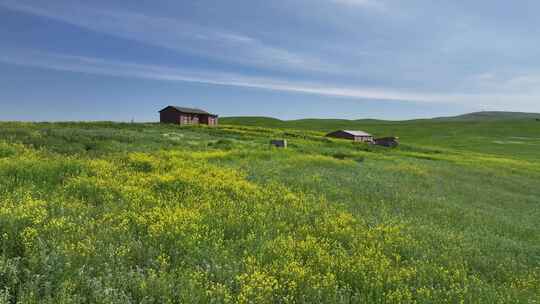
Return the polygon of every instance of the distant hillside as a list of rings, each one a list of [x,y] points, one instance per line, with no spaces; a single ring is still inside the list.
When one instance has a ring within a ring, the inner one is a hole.
[[[361,130],[372,134],[377,137],[392,136],[398,136],[402,143],[426,146],[433,146],[503,155],[518,156],[533,159],[540,159],[538,152],[540,145],[540,120],[540,114],[528,113],[493,112],[478,112],[452,117],[398,121],[327,119],[306,119],[285,121],[266,117],[239,117],[223,118],[220,122],[224,124],[276,128],[329,132],[342,129],[355,130]],[[517,150],[515,146],[520,146]]]
[[[254,126],[279,127],[280,127],[287,123],[285,121],[270,117],[256,116],[243,116],[241,117],[226,117],[220,118],[220,123],[223,124],[239,125]]]
[[[259,117],[256,116],[252,117],[226,117],[220,118],[220,124],[235,125],[254,126],[261,127],[280,128],[299,129],[322,130],[324,131],[339,128],[346,128],[352,125],[360,125],[382,123],[387,123],[388,121],[369,119],[356,120],[338,119],[314,119],[316,118],[293,120],[281,120],[269,117]]]
[[[483,120],[509,120],[532,119],[540,119],[540,113],[511,112],[497,111],[484,111],[478,112],[470,113],[452,117],[442,117],[434,118],[434,120],[464,120],[468,121]]]
[[[327,131],[329,130],[353,128],[366,127],[376,125],[407,125],[413,123],[429,123],[452,122],[493,122],[515,120],[531,120],[540,119],[540,113],[511,112],[495,111],[483,111],[448,117],[440,117],[429,119],[422,119],[402,121],[367,119],[350,120],[344,119],[319,119],[313,118],[293,120],[284,120],[268,117],[224,117],[219,120],[223,124],[267,127],[278,128],[307,129]]]

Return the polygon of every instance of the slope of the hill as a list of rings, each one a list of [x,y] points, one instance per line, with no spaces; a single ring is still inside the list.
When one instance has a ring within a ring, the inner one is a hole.
[[[439,117],[434,119],[439,120],[474,120],[476,121],[481,120],[512,120],[535,119],[540,119],[540,113],[513,112],[499,111],[484,111],[480,112],[475,112],[456,116],[452,117]]]
[[[314,130],[325,132],[342,129],[361,130],[371,133],[378,137],[389,136],[398,136],[404,143],[424,146],[446,148],[505,156],[524,158],[535,160],[540,160],[540,122],[535,119],[481,119],[477,120],[467,119],[433,119],[402,121],[358,120],[309,119],[286,121],[272,120],[272,124],[267,124],[268,118],[261,120],[256,119],[244,120],[239,117],[232,120],[223,117],[221,123],[226,124],[278,128],[286,128],[308,130]]]
[[[392,150],[324,138],[322,132],[233,126],[214,128],[166,126],[154,124],[68,123],[0,123],[0,303],[537,303],[540,299],[540,204],[540,164],[514,156],[495,157],[490,154],[466,152],[407,144]],[[284,150],[268,147],[269,138],[288,138],[290,147]]]

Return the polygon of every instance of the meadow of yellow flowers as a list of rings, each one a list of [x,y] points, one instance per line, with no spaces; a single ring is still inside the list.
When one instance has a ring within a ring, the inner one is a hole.
[[[539,165],[522,160],[500,159],[478,154],[468,158],[451,151],[432,153],[406,148],[390,152],[321,138],[313,132],[289,133],[292,145],[288,150],[271,149],[265,144],[268,136],[281,132],[258,128],[223,127],[218,129],[104,124],[3,124],[0,140],[0,303],[445,303],[538,303],[540,297],[539,189],[535,187],[540,175]],[[508,191],[473,190],[477,187],[517,190],[510,206]]]

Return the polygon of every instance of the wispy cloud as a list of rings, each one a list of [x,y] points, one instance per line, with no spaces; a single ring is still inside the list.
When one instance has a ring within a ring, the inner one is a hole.
[[[428,101],[426,96],[388,90],[361,88],[350,88],[269,78],[242,75],[231,73],[225,73],[213,71],[176,68],[163,66],[114,61],[88,57],[45,53],[33,51],[15,50],[2,50],[0,54],[0,62],[19,65],[74,72],[113,76],[150,79],[168,81],[181,81],[264,89],[346,97],[357,98],[363,98]]]
[[[293,52],[289,50],[269,45],[258,39],[241,33],[227,31],[170,18],[148,15],[135,12],[99,9],[72,2],[42,2],[23,0],[0,0],[0,6],[8,9],[33,15],[52,19],[90,30],[159,47],[205,56],[226,62],[230,62],[252,66],[276,69],[296,69],[316,71],[337,71],[342,68],[326,62],[315,56]]]
[[[345,87],[336,85],[295,81],[284,79],[268,78],[204,70],[185,69],[174,67],[114,61],[88,57],[46,53],[22,50],[5,50],[0,50],[0,62],[11,64],[57,70],[110,76],[149,79],[163,81],[170,81],[187,82],[281,91],[359,99],[394,100],[434,103],[449,103],[471,105],[490,104],[495,109],[514,109],[520,107],[535,105],[536,106],[539,94],[467,94],[445,93],[417,92],[388,88]],[[508,106],[508,100],[512,100],[515,107]]]
[[[533,72],[526,73],[522,72],[520,73],[500,72],[496,73],[492,72],[486,72],[467,77],[462,87],[466,89],[471,90],[494,92],[509,94],[524,94],[522,93],[531,94],[537,94],[540,98],[540,74]]]
[[[368,8],[372,8],[381,9],[385,8],[385,7],[382,2],[381,2],[377,0],[330,0],[333,2],[339,4],[352,6],[356,6]]]

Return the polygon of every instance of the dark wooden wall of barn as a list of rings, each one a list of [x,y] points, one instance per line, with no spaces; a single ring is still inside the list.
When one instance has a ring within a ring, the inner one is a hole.
[[[166,109],[160,112],[160,122],[163,123],[170,123],[179,124],[180,122],[180,114],[178,111],[171,109]]]
[[[196,114],[182,113],[177,111],[173,109],[167,109],[160,112],[160,123],[187,124],[206,124],[210,126],[218,126],[218,117],[202,114]],[[183,119],[184,116],[187,119]]]

